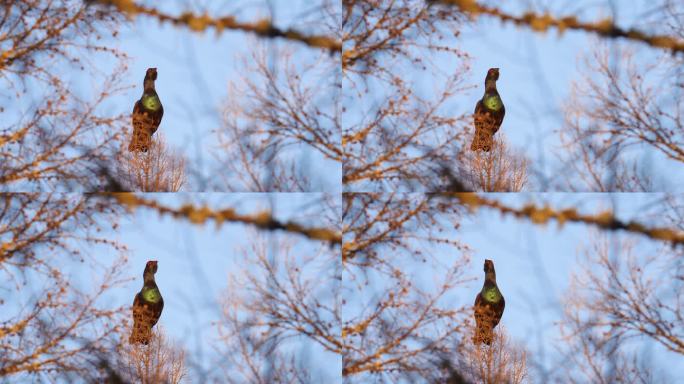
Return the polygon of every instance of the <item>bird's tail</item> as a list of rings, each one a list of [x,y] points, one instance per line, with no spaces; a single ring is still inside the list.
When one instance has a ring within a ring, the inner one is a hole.
[[[474,344],[478,345],[483,343],[489,346],[492,342],[494,337],[493,333],[493,329],[489,327],[483,327],[479,328],[476,328],[472,340]]]
[[[129,338],[129,343],[134,344],[142,344],[146,345],[149,344],[152,334],[151,328],[139,323],[140,322],[135,322]]]
[[[475,134],[472,141],[471,146],[471,151],[477,151],[481,150],[486,152],[490,151],[493,145],[493,137],[483,130],[478,130]]]
[[[147,152],[150,146],[151,142],[151,136],[145,132],[135,132],[131,138],[130,145],[129,143],[128,150],[131,152]]]
[[[131,137],[131,142],[128,146],[128,152],[145,152],[149,149],[152,142],[152,134],[145,129],[138,127],[137,129],[133,129],[133,134]]]

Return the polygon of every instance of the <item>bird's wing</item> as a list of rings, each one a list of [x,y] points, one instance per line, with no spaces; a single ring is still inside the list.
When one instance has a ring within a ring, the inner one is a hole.
[[[478,293],[475,300],[474,306],[476,307],[480,307],[482,304],[481,294],[479,293]]]
[[[159,126],[161,122],[163,115],[163,106],[160,105],[160,106],[159,110],[152,113],[151,112],[152,124],[150,131],[151,134],[155,133]]]
[[[476,105],[474,112],[475,115],[480,114],[482,113],[484,108],[483,101],[481,98]]]
[[[146,313],[147,311],[146,307],[143,301],[140,293],[138,293],[135,298],[132,308],[134,324],[140,324],[140,325],[144,324],[147,317]]]
[[[137,100],[134,106],[133,113],[134,114],[138,114],[142,113],[142,103],[140,98],[139,100]]]
[[[151,303],[148,304],[148,309],[150,312],[151,317],[150,320],[150,327],[155,326],[158,321],[161,315],[163,308],[163,302],[161,301],[153,304]]]
[[[132,114],[132,122],[134,129],[142,124],[145,118],[145,117],[141,102],[139,99],[135,104],[134,107]]]
[[[502,124],[505,114],[505,108],[502,104],[501,110],[494,114],[495,116],[495,128],[493,131],[495,134],[499,129]]]
[[[475,127],[476,131],[487,127],[487,120],[489,120],[488,116],[489,112],[488,111],[481,100],[477,103],[473,117]]]
[[[138,306],[142,305],[142,298],[141,293],[143,292],[138,292],[135,297],[134,300],[133,304],[133,308],[136,308],[134,307]]]

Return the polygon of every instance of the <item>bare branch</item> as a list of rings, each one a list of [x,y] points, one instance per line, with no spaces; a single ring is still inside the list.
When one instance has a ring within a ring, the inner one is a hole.
[[[543,32],[553,27],[557,28],[560,34],[567,30],[579,30],[592,33],[605,38],[622,38],[645,43],[653,47],[662,48],[675,53],[684,53],[684,40],[674,36],[658,35],[651,35],[636,29],[623,29],[614,24],[612,19],[606,19],[595,22],[581,22],[574,16],[569,16],[558,19],[547,13],[543,15],[527,12],[521,16],[516,16],[503,12],[499,8],[483,5],[474,0],[428,0],[428,2],[442,3],[455,6],[464,12],[474,16],[487,15],[495,17],[504,22],[510,22],[519,26],[526,26],[537,32]]]
[[[201,32],[210,27],[216,28],[217,33],[221,33],[224,29],[237,30],[253,33],[261,37],[270,38],[282,38],[303,43],[309,46],[328,50],[331,54],[341,52],[341,43],[333,37],[321,35],[309,35],[293,29],[282,30],[271,24],[270,20],[264,19],[254,23],[240,22],[233,16],[225,16],[217,18],[213,18],[206,14],[196,15],[190,12],[184,12],[179,17],[166,14],[154,8],[137,4],[131,0],[97,0],[97,2],[115,6],[118,10],[131,16],[145,15],[155,18],[161,22],[169,22],[176,26],[184,26],[195,32]]]
[[[162,215],[169,215],[175,218],[183,218],[195,224],[202,224],[211,219],[219,226],[225,222],[237,222],[254,226],[260,229],[271,231],[280,230],[300,234],[311,239],[324,241],[333,244],[341,244],[341,234],[334,230],[325,228],[309,227],[293,222],[281,222],[273,217],[270,212],[265,211],[255,215],[239,214],[232,208],[227,208],[220,210],[213,210],[207,207],[197,207],[187,204],[178,209],[165,206],[160,204],[155,201],[142,198],[130,193],[115,193],[111,194],[103,194],[98,196],[114,198],[120,204],[131,209],[136,209],[140,207],[150,208]]]
[[[483,207],[492,208],[499,211],[503,214],[508,214],[520,218],[526,218],[536,224],[545,224],[552,220],[556,220],[561,226],[566,222],[575,222],[587,224],[605,230],[613,231],[622,230],[628,232],[641,234],[655,240],[660,240],[674,245],[684,245],[684,232],[666,227],[650,227],[635,221],[624,222],[620,220],[610,211],[605,211],[596,215],[578,213],[575,207],[558,211],[548,206],[541,208],[529,203],[522,208],[512,208],[494,200],[488,199],[472,193],[445,193],[437,195],[456,199],[461,204],[473,210]]]

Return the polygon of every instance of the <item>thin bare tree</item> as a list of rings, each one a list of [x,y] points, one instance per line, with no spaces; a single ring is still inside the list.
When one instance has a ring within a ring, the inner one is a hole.
[[[119,189],[127,191],[156,192],[178,192],[185,182],[185,158],[172,148],[167,147],[163,133],[158,133],[152,141],[148,152],[123,152],[119,154],[118,168],[116,170],[114,181],[119,183]]]
[[[571,99],[565,106],[565,123],[559,133],[563,151],[558,154],[564,167],[575,172],[565,172],[561,185],[563,189],[597,191],[659,191],[673,188],[672,182],[659,164],[670,164],[677,168],[684,160],[684,121],[684,98],[682,94],[682,54],[674,54],[670,48],[678,49],[665,43],[670,42],[682,44],[684,37],[681,15],[684,10],[681,2],[664,0],[654,5],[653,10],[643,17],[639,23],[663,34],[648,45],[619,43],[609,40],[596,41],[592,52],[585,55],[581,69],[582,77],[573,83]],[[657,40],[665,45],[651,43]]]
[[[157,326],[148,345],[132,344],[125,342],[118,348],[113,362],[104,361],[109,378],[117,377],[125,382],[148,384],[162,383],[169,384],[179,384],[187,374],[185,366],[185,351],[169,340],[163,327]]]
[[[565,123],[560,135],[564,150],[560,156],[565,166],[573,169],[576,177],[568,176],[564,185],[574,190],[607,191],[651,191],[655,188],[667,188],[665,175],[654,171],[653,164],[644,160],[643,154],[650,148],[663,155],[666,163],[680,164],[684,159],[681,132],[683,127],[680,116],[684,111],[684,105],[678,91],[677,68],[682,60],[664,55],[639,55],[639,60],[635,59],[636,49],[625,48],[618,53],[620,65],[616,63],[614,55],[608,48],[600,47],[586,61],[585,75],[581,83],[576,83],[571,101],[566,108]],[[662,103],[662,92],[673,95],[668,101]]]
[[[494,139],[493,147],[489,152],[473,151],[462,152],[460,166],[453,173],[449,172],[448,177],[451,182],[457,184],[448,186],[445,190],[464,190],[490,192],[520,192],[528,183],[527,165],[529,161],[522,152],[510,148],[503,133],[499,133]]]
[[[458,357],[452,365],[458,368],[455,371],[460,373],[463,379],[473,383],[500,384],[519,384],[531,382],[527,367],[527,351],[512,340],[503,326],[499,326],[495,331],[491,346],[465,344],[461,350]]]

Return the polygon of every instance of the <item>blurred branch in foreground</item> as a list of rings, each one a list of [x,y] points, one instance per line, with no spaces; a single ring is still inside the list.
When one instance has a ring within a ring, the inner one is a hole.
[[[343,232],[346,238],[342,248],[342,262],[363,268],[367,267],[384,269],[392,275],[394,257],[399,252],[405,252],[420,261],[428,256],[422,248],[417,246],[422,240],[451,246],[458,250],[464,247],[459,241],[445,235],[439,230],[444,226],[458,227],[461,215],[462,207],[430,198],[425,194],[385,193],[344,193],[343,198]],[[382,248],[390,248],[393,252],[384,252]]]
[[[684,41],[675,37],[664,35],[651,35],[636,29],[623,29],[614,24],[612,19],[608,18],[593,23],[577,21],[576,16],[568,16],[561,18],[556,18],[547,13],[542,15],[529,11],[520,16],[516,16],[506,13],[495,7],[490,7],[480,4],[474,0],[447,0],[431,1],[427,2],[436,2],[455,6],[464,12],[474,16],[487,15],[495,17],[504,22],[511,22],[519,26],[527,26],[537,32],[544,32],[552,27],[556,27],[561,34],[566,30],[579,30],[593,33],[606,38],[623,38],[642,42],[654,47],[670,50],[674,53],[684,52]]]
[[[547,206],[540,208],[530,203],[521,208],[512,208],[494,200],[487,199],[471,193],[447,193],[439,195],[456,198],[462,204],[473,210],[482,207],[488,207],[498,210],[503,214],[510,214],[518,218],[527,218],[536,224],[545,224],[552,219],[556,219],[561,227],[566,222],[578,222],[596,226],[605,230],[622,230],[633,233],[641,234],[653,239],[669,242],[673,245],[684,245],[684,232],[666,227],[650,227],[635,221],[624,222],[620,220],[610,211],[605,211],[594,215],[578,213],[575,208],[564,209],[559,211]]]
[[[214,220],[218,226],[225,222],[238,222],[255,226],[260,229],[272,231],[279,230],[300,234],[312,239],[326,241],[332,244],[341,244],[341,234],[337,231],[326,228],[314,227],[306,227],[300,224],[292,222],[281,222],[272,217],[270,212],[265,211],[252,215],[246,215],[237,213],[234,208],[227,208],[220,210],[213,210],[207,207],[198,207],[188,204],[176,209],[164,206],[152,200],[143,199],[133,194],[123,193],[101,195],[104,196],[110,196],[116,199],[120,204],[131,208],[146,207],[157,211],[161,214],[168,214],[176,218],[185,218],[195,224],[202,224],[209,220]]]
[[[95,201],[80,194],[0,194],[0,344],[0,382],[60,382],[59,378],[71,375],[82,376],[89,371],[88,359],[95,354],[105,354],[110,350],[110,338],[122,331],[123,307],[106,301],[110,294],[121,288],[127,281],[123,271],[126,261],[126,247],[103,234],[117,227],[118,208],[108,201]],[[82,271],[92,277],[90,289],[85,289],[78,281],[79,274],[65,267],[70,262],[81,264]],[[119,254],[111,263],[102,255]]]
[[[201,32],[213,26],[219,34],[225,29],[239,30],[253,33],[259,36],[269,38],[283,38],[304,43],[312,47],[327,49],[332,53],[341,51],[341,42],[333,37],[321,35],[308,35],[302,32],[291,29],[282,30],[271,24],[270,20],[264,19],[251,23],[237,21],[234,16],[228,16],[213,18],[206,14],[196,15],[190,12],[184,12],[179,17],[163,13],[154,8],[139,5],[131,0],[99,0],[98,3],[113,5],[120,11],[130,16],[145,15],[155,18],[162,22],[169,22],[177,26],[182,25],[194,31]]]

